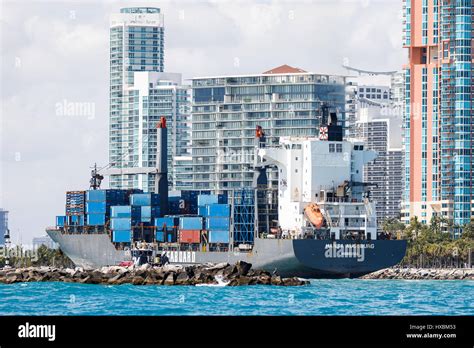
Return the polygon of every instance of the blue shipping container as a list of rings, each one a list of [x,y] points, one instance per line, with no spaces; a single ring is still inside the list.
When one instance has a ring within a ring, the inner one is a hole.
[[[162,229],[165,224],[167,229],[171,229],[179,223],[177,220],[177,218],[171,217],[161,217],[159,218],[155,218],[155,225],[157,228],[158,229]]]
[[[98,213],[102,214],[106,214],[108,209],[107,208],[108,206],[106,202],[98,202],[92,201],[86,203],[86,213],[91,214],[98,214]]]
[[[141,193],[137,194],[134,194],[130,195],[130,204],[136,206],[152,206],[159,205],[160,201],[159,194],[151,193]]]
[[[128,218],[132,217],[135,218],[139,218],[141,213],[141,211],[140,207],[133,207],[129,205],[125,206],[111,206],[110,209],[111,213],[111,217],[116,218]]]
[[[211,205],[207,205],[207,216],[212,217],[229,217],[230,215],[230,205],[226,204],[209,204]]]
[[[206,217],[207,215],[207,206],[199,206],[198,209],[198,215],[201,216]]]
[[[127,230],[131,229],[132,223],[132,219],[130,218],[111,218],[110,221],[110,226],[112,230]]]
[[[160,214],[160,208],[155,206],[141,206],[141,216],[143,217],[154,218],[159,216]]]
[[[208,236],[209,234],[209,243],[229,243],[229,231],[227,230],[210,230]]]
[[[219,230],[229,230],[230,226],[230,218],[226,217],[210,217],[206,218],[206,229],[210,230],[214,229]]]
[[[181,217],[179,220],[179,225],[180,229],[187,230],[201,230],[203,227],[203,218],[201,217]]]
[[[60,227],[64,227],[64,226],[66,222],[66,216],[56,216],[56,226]]]
[[[105,190],[91,190],[87,191],[86,198],[87,201],[96,202],[107,202],[113,204],[111,205],[127,204],[127,190],[111,189]]]
[[[86,200],[89,201],[106,201],[107,197],[107,190],[88,190],[86,196]]]
[[[131,242],[131,231],[129,230],[114,230],[113,233],[113,242],[124,242],[126,243]]]
[[[218,197],[218,203],[221,204],[227,204],[228,202],[228,198],[226,194],[219,194]]]
[[[165,240],[165,232],[161,231],[156,231],[156,241],[160,242],[164,242]]]
[[[71,215],[67,218],[69,218],[69,223],[67,224],[72,225],[83,226],[84,224],[84,215]]]
[[[198,202],[197,200],[198,206],[204,206],[210,204],[217,204],[218,202],[218,196],[216,195],[206,195],[200,194],[198,197]]]
[[[88,214],[87,217],[87,225],[105,225],[106,219],[106,215],[104,214]]]

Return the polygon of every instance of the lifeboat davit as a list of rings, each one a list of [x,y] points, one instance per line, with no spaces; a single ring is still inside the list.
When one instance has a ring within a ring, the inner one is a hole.
[[[316,203],[311,203],[303,209],[310,222],[318,229],[322,227],[324,222],[324,218],[319,207]]]

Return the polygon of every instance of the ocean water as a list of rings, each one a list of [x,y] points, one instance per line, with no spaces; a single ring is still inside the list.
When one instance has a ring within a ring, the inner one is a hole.
[[[210,286],[144,286],[122,285],[118,286],[79,284],[54,282],[44,283],[19,283],[8,285],[0,284],[0,315],[474,315],[474,281],[376,280],[342,279],[338,280],[311,280],[311,285],[299,287],[259,286],[226,287]]]

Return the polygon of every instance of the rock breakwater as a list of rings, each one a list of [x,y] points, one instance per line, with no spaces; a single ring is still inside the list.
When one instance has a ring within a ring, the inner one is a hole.
[[[474,268],[455,269],[423,268],[389,268],[381,270],[362,276],[361,279],[390,279],[423,280],[474,280]]]
[[[167,265],[159,267],[146,264],[138,267],[129,267],[111,266],[93,270],[85,270],[81,268],[69,269],[71,268],[36,267],[0,269],[0,283],[10,284],[20,282],[41,282],[52,281],[97,284],[118,285],[122,284],[145,285],[226,285],[230,286],[253,285],[268,285],[295,286],[308,285],[308,281],[297,278],[283,278],[278,275],[261,270],[251,270],[251,264],[242,261],[232,265],[228,263],[186,266],[176,265]]]

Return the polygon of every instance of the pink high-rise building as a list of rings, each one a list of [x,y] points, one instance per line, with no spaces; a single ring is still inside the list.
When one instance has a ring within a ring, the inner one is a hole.
[[[455,224],[461,226],[467,224],[472,218],[474,194],[473,183],[473,152],[474,144],[473,83],[473,0],[404,0],[404,45],[409,51],[409,61],[405,68],[405,101],[404,124],[405,168],[405,190],[402,215],[404,221],[408,223],[411,217],[417,216],[419,220],[428,223],[434,214],[452,220]],[[461,229],[453,229],[457,234]]]

